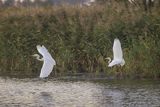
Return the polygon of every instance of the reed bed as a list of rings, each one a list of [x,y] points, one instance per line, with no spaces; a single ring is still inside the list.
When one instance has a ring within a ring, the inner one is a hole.
[[[152,13],[146,13],[143,9],[129,5],[126,7],[120,3],[114,3],[111,5],[94,5],[89,7],[73,6],[67,5],[57,6],[35,7],[15,7],[1,8],[0,11],[0,55],[0,74],[3,75],[30,76],[38,76],[43,62],[39,62],[32,57],[31,54],[37,53],[36,46],[37,44],[43,45],[48,48],[49,51],[55,59],[57,63],[51,75],[59,74],[72,73],[100,73],[104,73],[108,76],[113,76],[117,73],[117,68],[108,68],[108,61],[104,59],[109,56],[113,58],[112,51],[112,47],[114,38],[119,38],[122,44],[124,54],[124,58],[126,62],[125,66],[119,68],[125,77],[132,78],[160,78],[160,9],[157,7],[152,9]]]

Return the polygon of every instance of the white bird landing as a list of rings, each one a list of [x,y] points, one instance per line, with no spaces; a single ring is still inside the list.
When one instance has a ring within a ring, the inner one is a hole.
[[[46,48],[42,45],[43,46],[37,45],[37,49],[39,53],[44,57],[40,59],[40,56],[37,54],[32,55],[37,58],[36,59],[40,61],[44,61],[41,71],[40,76],[40,78],[44,78],[49,76],[53,69],[54,65],[56,65],[56,63],[54,59],[53,59],[51,55]]]
[[[123,54],[120,41],[118,41],[120,40],[116,38],[115,40],[114,38],[113,51],[113,59],[111,63],[111,58],[109,58],[111,57],[105,58],[109,60],[108,63],[109,63],[108,67],[111,67],[115,65],[119,65],[123,66],[125,63],[124,59],[123,58]]]

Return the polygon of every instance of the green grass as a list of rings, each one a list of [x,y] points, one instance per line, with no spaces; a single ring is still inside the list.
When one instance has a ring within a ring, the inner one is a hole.
[[[145,13],[142,9],[131,6],[127,9],[126,7],[121,4],[114,3],[110,6],[102,5],[96,5],[89,7],[68,6],[38,7],[20,7],[0,8],[0,73],[2,75],[13,75],[20,76],[24,75],[31,76],[38,76],[43,62],[39,62],[30,56],[33,54],[38,53],[36,49],[36,45],[40,44],[45,46],[53,56],[57,63],[54,69],[54,73],[52,75],[55,73],[62,74],[70,72],[75,73],[80,72],[95,73],[104,72],[108,75],[114,75],[117,69],[107,68],[108,62],[104,59],[109,56],[112,57],[112,46],[114,38],[118,37],[122,43],[123,52],[126,65],[120,69],[126,77],[147,78],[160,78],[160,17],[160,9],[154,8],[152,9],[152,13]]]

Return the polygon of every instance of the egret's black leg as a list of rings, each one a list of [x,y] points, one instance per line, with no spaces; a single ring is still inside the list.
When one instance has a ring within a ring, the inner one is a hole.
[[[116,66],[116,70],[115,74],[117,79],[119,79],[120,74],[119,76],[119,70],[118,66]]]
[[[41,81],[47,82],[48,80],[47,76],[46,78],[39,78],[40,82]]]
[[[123,79],[123,71],[122,67],[118,66],[116,66],[116,78],[119,79]]]
[[[123,74],[122,67],[120,67],[120,76],[122,80],[123,78]]]

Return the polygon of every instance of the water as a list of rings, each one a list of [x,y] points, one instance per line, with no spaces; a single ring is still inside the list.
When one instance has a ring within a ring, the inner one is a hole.
[[[0,107],[160,107],[160,81],[140,80],[86,80],[74,80],[76,81],[71,80],[67,80],[51,79],[47,80],[33,79],[4,79],[0,78]]]

